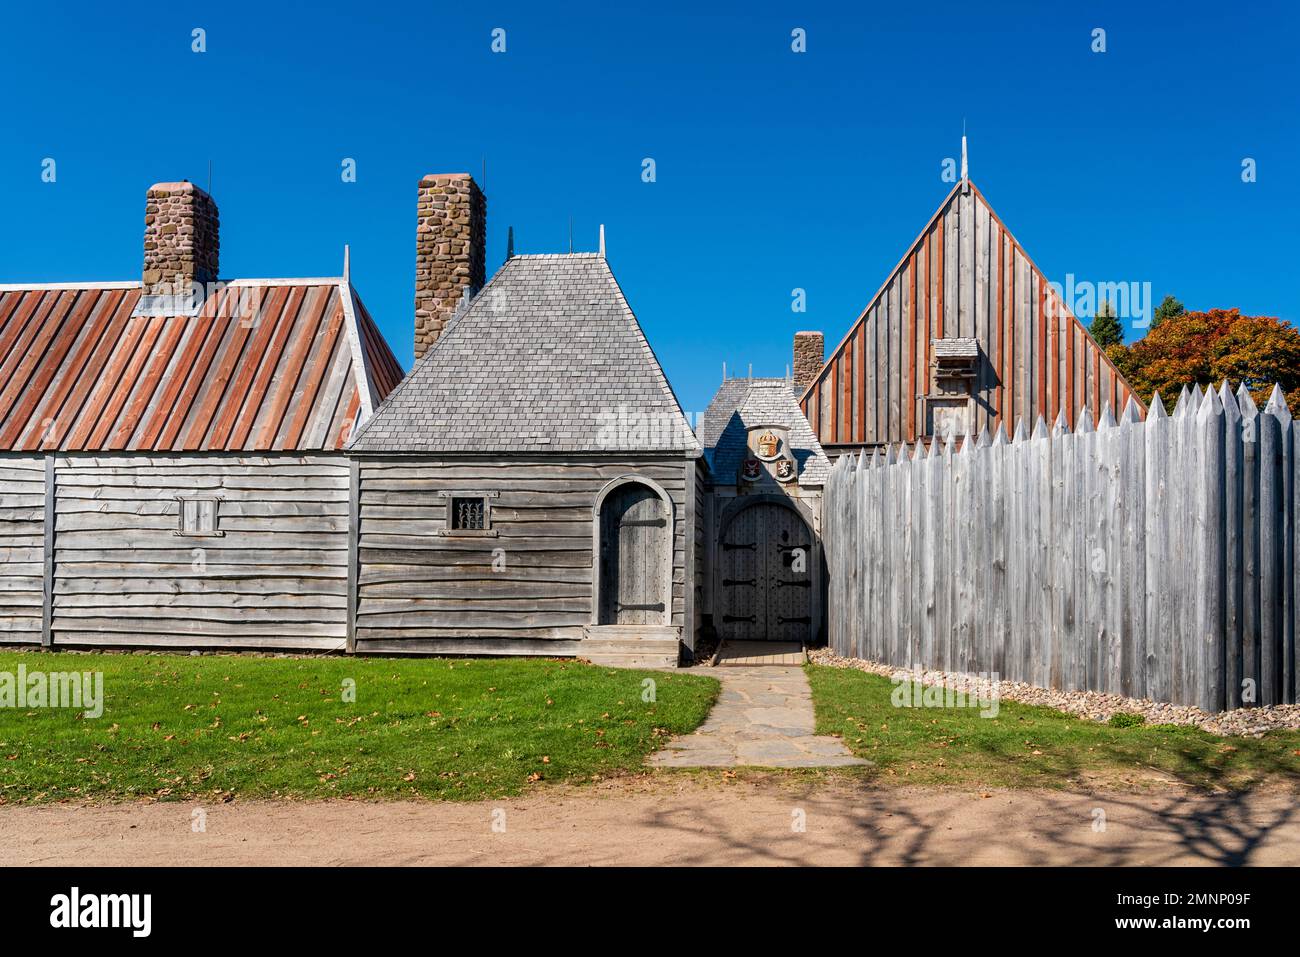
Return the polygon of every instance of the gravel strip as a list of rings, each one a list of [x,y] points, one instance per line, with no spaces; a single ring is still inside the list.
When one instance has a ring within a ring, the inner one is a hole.
[[[1051,707],[1077,717],[1104,722],[1117,713],[1141,714],[1148,724],[1190,725],[1215,735],[1259,737],[1272,729],[1300,730],[1300,704],[1288,704],[1266,707],[1243,708],[1219,713],[1207,713],[1196,707],[1169,704],[1092,691],[1066,691],[1043,688],[1022,682],[996,681],[971,675],[923,669],[920,679],[925,686],[940,686],[984,698],[994,693],[1001,699],[1032,705]],[[909,672],[903,669],[871,661],[836,656],[826,648],[810,650],[809,659],[813,664],[854,669],[886,677]]]

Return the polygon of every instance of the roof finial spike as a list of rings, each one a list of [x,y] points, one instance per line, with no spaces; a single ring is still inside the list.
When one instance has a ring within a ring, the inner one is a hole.
[[[343,255],[343,281],[350,284],[350,247],[345,243]]]
[[[961,172],[962,192],[965,193],[969,192],[968,164],[967,143],[967,139],[965,129],[966,125],[965,118],[963,118],[963,131],[961,145]]]
[[[599,255],[603,260],[606,256],[605,229],[603,222],[599,227]]]
[[[724,384],[727,379],[727,370],[726,363],[725,360],[722,364],[722,377]]]
[[[507,259],[512,259],[514,256],[514,239],[513,226],[508,227]]]

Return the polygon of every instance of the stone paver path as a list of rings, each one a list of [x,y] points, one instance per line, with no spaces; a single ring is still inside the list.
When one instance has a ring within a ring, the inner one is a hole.
[[[706,720],[695,733],[672,740],[666,748],[651,755],[648,764],[659,767],[757,766],[779,768],[844,766],[870,763],[852,756],[838,737],[814,735],[814,713],[808,680],[802,668],[775,666],[733,666],[711,669],[709,674],[723,682],[719,700]]]

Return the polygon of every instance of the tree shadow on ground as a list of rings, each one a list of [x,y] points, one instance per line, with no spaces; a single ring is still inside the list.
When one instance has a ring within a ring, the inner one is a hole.
[[[781,789],[748,813],[738,814],[721,806],[728,796],[720,792],[713,806],[657,809],[643,820],[647,829],[682,849],[671,861],[681,865],[953,865],[1104,866],[1295,864],[1300,857],[1300,827],[1292,794],[1246,790],[1212,793],[1166,789],[1149,793],[1065,791],[971,791],[883,787],[872,783],[842,784]]]

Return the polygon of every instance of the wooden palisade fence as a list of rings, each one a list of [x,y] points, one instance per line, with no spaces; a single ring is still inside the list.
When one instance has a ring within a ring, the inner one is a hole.
[[[1050,433],[1041,417],[1030,436],[1019,422],[1010,441],[1001,430],[952,442],[840,457],[825,490],[823,531],[829,567],[829,637],[832,652],[898,666],[993,674],[1002,679],[1072,690],[1086,689],[1216,709],[1296,701],[1296,477],[1296,429],[1278,388],[1261,413],[1244,387],[1234,396],[1226,384],[1219,390],[1184,390],[1171,417],[1156,395],[1145,422],[1132,399],[1117,423],[1107,407],[1095,426],[1085,408],[1071,433],[1061,417]]]

